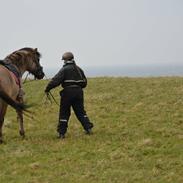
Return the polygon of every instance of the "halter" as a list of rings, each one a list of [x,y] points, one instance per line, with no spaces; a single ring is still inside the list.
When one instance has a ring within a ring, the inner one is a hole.
[[[44,73],[43,72],[43,68],[39,63],[39,57],[35,59],[32,63],[32,65],[35,64],[36,66],[36,70],[32,71],[27,71],[30,73],[34,75],[35,77],[35,78],[39,79],[42,78],[42,77]]]

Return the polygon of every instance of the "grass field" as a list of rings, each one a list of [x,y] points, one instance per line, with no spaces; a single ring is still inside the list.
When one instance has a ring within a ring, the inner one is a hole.
[[[61,141],[57,139],[56,129],[58,118],[58,113],[59,107],[54,103],[50,104],[44,96],[44,88],[48,81],[39,81],[27,82],[24,86],[26,93],[26,102],[38,104],[30,109],[34,112],[33,119],[25,117],[26,138],[22,140],[18,133],[18,125],[15,112],[9,107],[3,130],[5,143],[0,146],[0,183],[83,183],[143,183],[183,183],[183,78],[179,77],[145,78],[109,78],[105,77],[89,79],[88,87],[85,90],[85,107],[91,120],[95,126],[93,135],[89,136],[85,135],[81,126],[73,114],[70,120],[68,132],[65,139]],[[56,88],[52,93],[59,103],[59,92],[60,88]]]

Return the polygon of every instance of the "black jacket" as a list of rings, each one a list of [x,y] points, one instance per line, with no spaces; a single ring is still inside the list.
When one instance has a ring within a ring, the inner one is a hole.
[[[56,86],[62,85],[63,88],[70,86],[80,86],[81,88],[85,88],[87,85],[87,80],[84,73],[82,69],[77,66],[74,61],[67,61],[61,69],[51,80],[48,84],[45,91],[48,92],[53,88],[58,87]]]

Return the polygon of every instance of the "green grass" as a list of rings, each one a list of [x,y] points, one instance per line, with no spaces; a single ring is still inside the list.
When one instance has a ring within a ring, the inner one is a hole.
[[[33,119],[25,117],[26,138],[22,140],[18,133],[18,124],[16,121],[16,114],[10,107],[7,113],[3,130],[5,143],[0,146],[0,183],[60,183],[65,182],[78,183],[111,183],[182,183],[183,181],[183,78],[179,77],[149,78],[95,78],[89,79],[89,83],[87,89],[85,89],[85,105],[88,115],[95,126],[93,135],[89,136],[85,135],[81,126],[73,114],[69,122],[69,128],[65,139],[61,141],[57,139],[56,129],[58,118],[58,113],[59,107],[54,103],[50,104],[44,96],[44,89],[48,81],[37,81],[29,82],[24,85],[27,103],[33,103],[38,104],[30,109],[34,112]],[[59,92],[60,88],[55,88],[52,92],[57,101],[59,102]]]

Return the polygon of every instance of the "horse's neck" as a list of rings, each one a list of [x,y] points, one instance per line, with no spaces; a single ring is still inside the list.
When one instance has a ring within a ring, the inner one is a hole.
[[[4,62],[10,64],[11,64],[15,67],[18,72],[21,78],[23,75],[27,70],[25,65],[23,64],[21,65],[17,63],[12,61],[11,59],[5,58]]]
[[[22,79],[23,74],[27,71],[26,70],[25,66],[21,65],[23,66],[19,66],[15,64],[13,64],[15,68],[16,68],[19,73],[19,74]]]
[[[21,66],[23,67],[18,67],[16,66],[19,72],[21,77],[23,76],[23,75],[26,71],[25,67]]]

